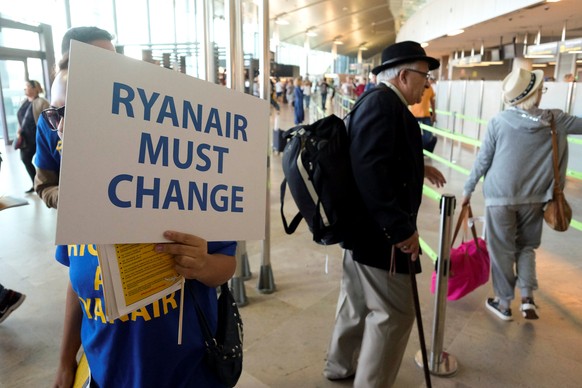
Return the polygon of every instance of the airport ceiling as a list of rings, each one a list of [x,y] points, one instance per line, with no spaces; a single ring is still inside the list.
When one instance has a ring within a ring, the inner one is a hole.
[[[381,52],[386,46],[395,42],[396,36],[396,25],[404,23],[409,14],[423,5],[427,0],[269,0],[269,11],[272,29],[278,29],[280,41],[303,46],[306,38],[306,32],[311,31],[318,35],[309,37],[310,49],[331,52],[334,40],[339,40],[344,43],[337,46],[337,54],[357,57],[359,48],[363,46],[368,49],[361,54],[364,60]],[[473,48],[478,52],[482,44],[485,48],[499,47],[500,43],[509,43],[516,39],[517,43],[522,43],[527,33],[528,44],[532,44],[539,33],[541,37],[541,43],[561,40],[565,26],[566,39],[582,38],[582,0],[564,0],[554,3],[542,1],[536,5],[466,28],[464,33],[453,37],[441,37],[430,41],[426,50],[429,55],[438,57],[462,50],[469,52]],[[275,19],[284,19],[289,23],[285,25],[275,24]],[[475,12],[478,12],[478,3],[475,1]]]

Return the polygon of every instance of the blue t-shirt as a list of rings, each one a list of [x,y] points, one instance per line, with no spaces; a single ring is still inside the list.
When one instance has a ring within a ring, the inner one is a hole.
[[[193,302],[189,294],[185,295],[183,324],[182,345],[177,345],[180,291],[171,294],[160,300],[113,321],[106,321],[100,268],[98,264],[97,253],[94,245],[72,245],[59,247],[56,260],[69,267],[69,274],[72,287],[79,297],[83,313],[81,332],[82,344],[90,366],[92,379],[101,387],[223,387],[203,364],[204,342]],[[217,296],[215,288],[208,287],[197,281],[189,281],[189,285],[193,286],[198,303],[204,311],[214,331],[217,323]],[[208,252],[234,255],[237,242],[208,242]]]
[[[57,131],[52,131],[42,115],[40,115],[37,122],[36,142],[37,146],[35,158],[35,165],[39,168],[46,170],[54,171],[58,176],[60,172],[62,145],[62,141],[58,135]],[[62,262],[59,258],[67,257],[67,246],[57,246],[56,251],[57,260]]]
[[[62,144],[62,142],[58,135],[57,131],[52,131],[42,115],[40,115],[37,124],[37,129],[36,138],[37,148],[35,160],[35,165],[39,168],[47,170],[55,171],[58,175],[60,171]]]

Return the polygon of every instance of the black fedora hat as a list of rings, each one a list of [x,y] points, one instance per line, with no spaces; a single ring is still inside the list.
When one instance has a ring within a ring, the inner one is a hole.
[[[376,75],[387,68],[393,67],[398,64],[423,60],[427,62],[429,66],[429,70],[437,69],[440,65],[439,61],[437,59],[427,56],[425,51],[418,42],[411,41],[403,41],[389,46],[382,51],[382,64],[376,67],[371,72]]]

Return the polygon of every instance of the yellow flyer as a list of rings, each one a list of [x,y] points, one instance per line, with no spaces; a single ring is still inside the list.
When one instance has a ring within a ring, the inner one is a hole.
[[[102,273],[106,315],[108,319],[113,319],[136,310],[180,289],[182,277],[174,270],[174,262],[169,254],[154,251],[155,244],[150,243],[146,244],[110,244],[97,246],[99,261]]]

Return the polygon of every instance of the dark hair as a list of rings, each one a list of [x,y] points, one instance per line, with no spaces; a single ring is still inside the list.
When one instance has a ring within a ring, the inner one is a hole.
[[[64,35],[62,41],[61,49],[61,53],[64,55],[69,52],[71,40],[76,40],[84,43],[88,43],[92,41],[99,40],[105,40],[112,41],[113,37],[110,33],[105,30],[95,27],[90,26],[88,27],[74,27],[68,30]]]
[[[97,27],[73,27],[66,32],[62,40],[62,57],[58,64],[58,69],[63,70],[67,69],[69,64],[69,52],[71,40],[76,40],[85,43],[89,43],[96,40],[105,40],[112,41],[113,37],[110,33]]]

